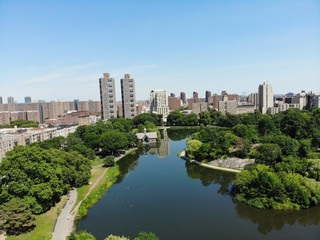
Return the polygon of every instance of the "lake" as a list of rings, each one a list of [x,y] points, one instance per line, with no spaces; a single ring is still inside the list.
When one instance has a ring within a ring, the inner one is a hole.
[[[229,194],[236,173],[223,172],[204,168],[188,163],[176,155],[186,148],[186,137],[192,132],[180,130],[169,130],[163,134],[160,147],[148,147],[124,158],[119,162],[121,173],[118,180],[94,206],[90,209],[87,217],[79,222],[77,230],[86,230],[96,236],[98,240],[103,239],[110,234],[125,236],[133,238],[141,231],[152,231],[162,240],[184,239],[182,240],[207,239],[287,239],[320,240],[320,206],[302,211],[282,212],[257,209],[240,203],[234,202]]]

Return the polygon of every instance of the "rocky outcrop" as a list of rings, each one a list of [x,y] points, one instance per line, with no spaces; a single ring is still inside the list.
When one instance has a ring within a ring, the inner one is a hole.
[[[238,169],[243,170],[246,165],[253,164],[255,161],[255,159],[250,159],[232,158],[228,158],[226,159],[218,159],[211,161],[206,164],[210,165],[220,167],[236,169]]]

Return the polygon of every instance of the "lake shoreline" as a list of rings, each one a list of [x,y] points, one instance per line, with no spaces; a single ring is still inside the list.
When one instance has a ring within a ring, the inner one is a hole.
[[[240,169],[236,169],[223,167],[215,166],[208,164],[197,161],[192,159],[188,159],[186,156],[185,151],[181,151],[183,152],[179,153],[179,157],[191,163],[194,163],[202,167],[208,168],[210,169],[224,171],[238,173],[242,171]]]

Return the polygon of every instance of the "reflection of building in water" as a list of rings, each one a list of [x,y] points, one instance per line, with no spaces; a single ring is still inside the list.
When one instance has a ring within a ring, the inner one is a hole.
[[[161,139],[160,140],[160,145],[158,149],[158,156],[161,157],[167,157],[169,155],[170,151],[169,139],[168,137],[167,130],[165,129],[163,129],[162,133],[163,135]]]

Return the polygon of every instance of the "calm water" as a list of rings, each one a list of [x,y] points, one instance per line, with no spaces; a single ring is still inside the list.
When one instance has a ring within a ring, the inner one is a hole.
[[[309,239],[320,240],[320,207],[309,209],[304,211],[284,213],[268,210],[260,210],[241,204],[233,202],[228,193],[236,174],[206,169],[188,163],[177,157],[177,153],[182,151],[185,147],[185,138],[187,134],[181,136],[181,131],[172,131],[168,133],[170,140],[165,136],[159,148],[150,148],[148,153],[141,151],[122,159],[120,163],[121,175],[117,181],[94,207],[89,210],[88,216],[79,223],[78,229],[84,229],[95,235],[98,240],[103,239],[110,234],[134,237],[141,231],[151,231],[157,234],[161,240],[214,239]]]

